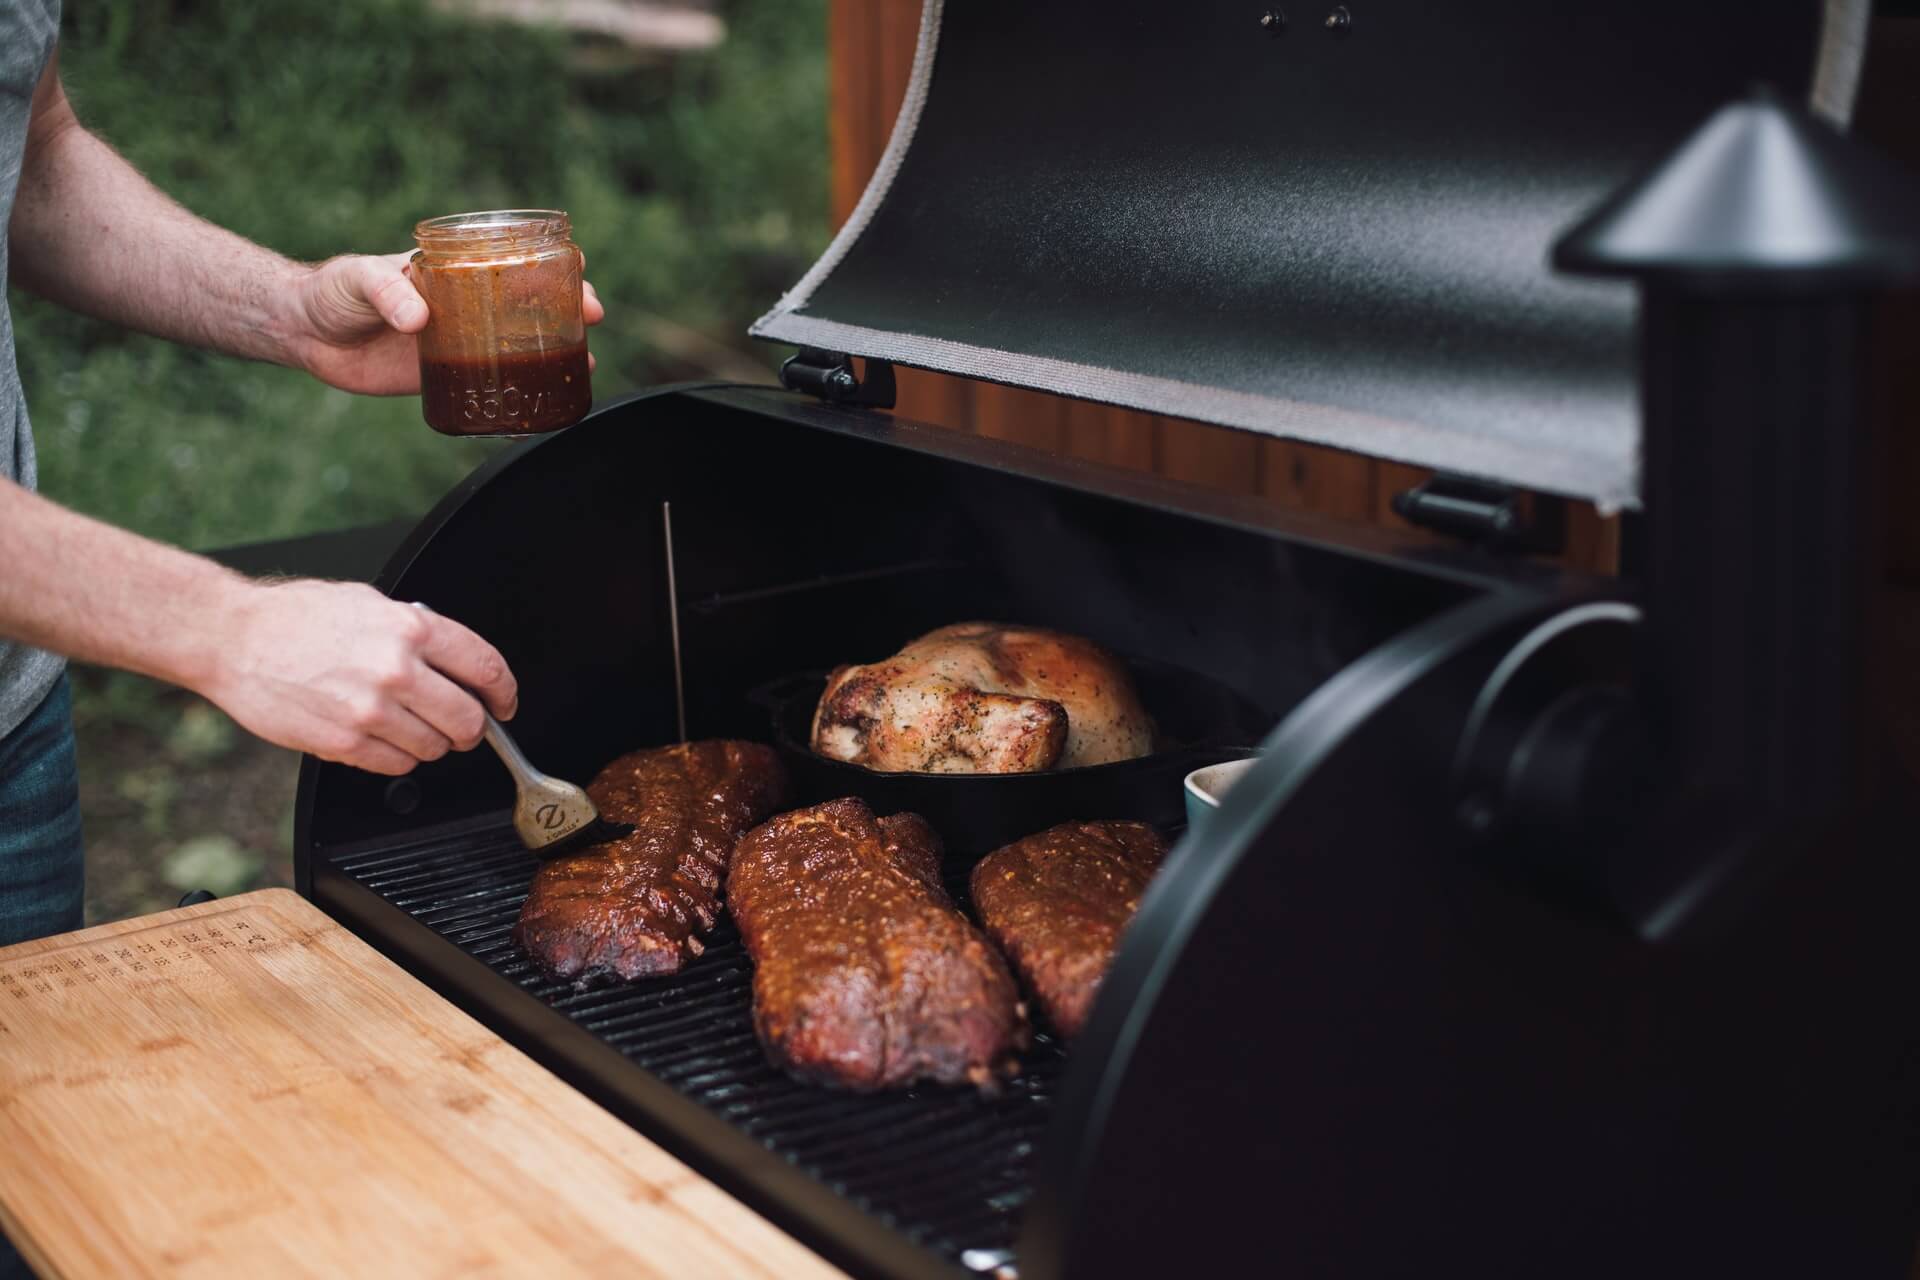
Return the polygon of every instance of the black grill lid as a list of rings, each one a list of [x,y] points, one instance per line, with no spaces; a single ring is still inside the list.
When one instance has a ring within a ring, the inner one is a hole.
[[[1608,0],[1486,0],[1467,6],[1416,0],[1355,0],[1347,6],[1129,0],[928,0],[914,75],[890,146],[861,204],[824,257],[753,330],[757,335],[1323,443],[1621,505],[1636,503],[1638,442],[1628,285],[1555,276],[1547,259],[1553,239],[1676,143],[1709,112],[1762,80],[1842,121],[1850,107],[1867,14],[1865,0],[1675,0],[1655,7]]]

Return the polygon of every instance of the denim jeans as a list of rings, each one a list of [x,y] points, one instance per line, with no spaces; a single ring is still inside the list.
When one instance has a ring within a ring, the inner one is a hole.
[[[31,715],[0,742],[0,946],[82,927],[83,871],[78,785],[69,685],[64,675]]]
[[[78,786],[69,686],[64,675],[29,718],[0,740],[0,946],[78,928],[82,926],[83,872]],[[30,1276],[27,1266],[4,1237],[0,1235],[0,1280]]]

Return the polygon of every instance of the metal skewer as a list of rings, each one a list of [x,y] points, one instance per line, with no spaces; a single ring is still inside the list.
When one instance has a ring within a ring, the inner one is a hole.
[[[664,532],[668,606],[670,622],[678,737],[679,743],[684,746],[688,740],[681,644],[671,507],[670,501],[662,501],[662,512]]]

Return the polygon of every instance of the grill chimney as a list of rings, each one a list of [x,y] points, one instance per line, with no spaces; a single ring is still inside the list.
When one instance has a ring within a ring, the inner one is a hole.
[[[1553,263],[1574,273],[1631,277],[1640,284],[1640,369],[1646,545],[1646,644],[1642,662],[1648,716],[1666,748],[1664,775],[1685,793],[1682,804],[1748,830],[1760,823],[1820,821],[1856,806],[1870,783],[1878,750],[1869,690],[1870,616],[1880,585],[1879,489],[1864,370],[1871,310],[1876,296],[1920,274],[1920,199],[1910,178],[1837,130],[1765,89],[1714,114],[1650,173],[1621,191],[1558,241]]]

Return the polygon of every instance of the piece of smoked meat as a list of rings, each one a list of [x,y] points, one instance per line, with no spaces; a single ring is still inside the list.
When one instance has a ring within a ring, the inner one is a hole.
[[[1130,821],[1067,822],[994,851],[975,866],[970,882],[975,908],[989,936],[999,945],[1055,1028],[1070,1040],[1082,1031],[1101,982],[1113,958],[1121,934],[1137,910],[1141,896],[1168,850],[1168,843],[1153,827]]]
[[[815,710],[810,739],[815,753],[880,771],[951,773],[1017,773],[1100,764],[1144,756],[1153,750],[1154,729],[1124,664],[1084,637],[1034,628],[973,621],[947,626],[918,638],[891,657],[875,663],[835,669]]]
[[[1024,1007],[1003,959],[951,901],[940,879],[941,844],[929,825],[914,813],[878,818],[859,799],[842,799],[777,816],[749,833],[735,849],[728,882],[728,901],[754,963],[754,1021],[772,1062],[802,1078],[861,1091],[907,1086],[923,1079],[949,1084],[971,1083],[989,1092],[1018,1069],[1015,1056],[1030,1040]]]
[[[674,973],[702,950],[701,935],[714,927],[724,874],[737,839],[784,803],[788,788],[784,768],[770,747],[741,741],[713,740],[631,752],[607,765],[586,789],[604,819],[635,825],[632,835],[549,860],[536,874],[512,936],[547,974],[582,981],[605,975],[626,979]]]

